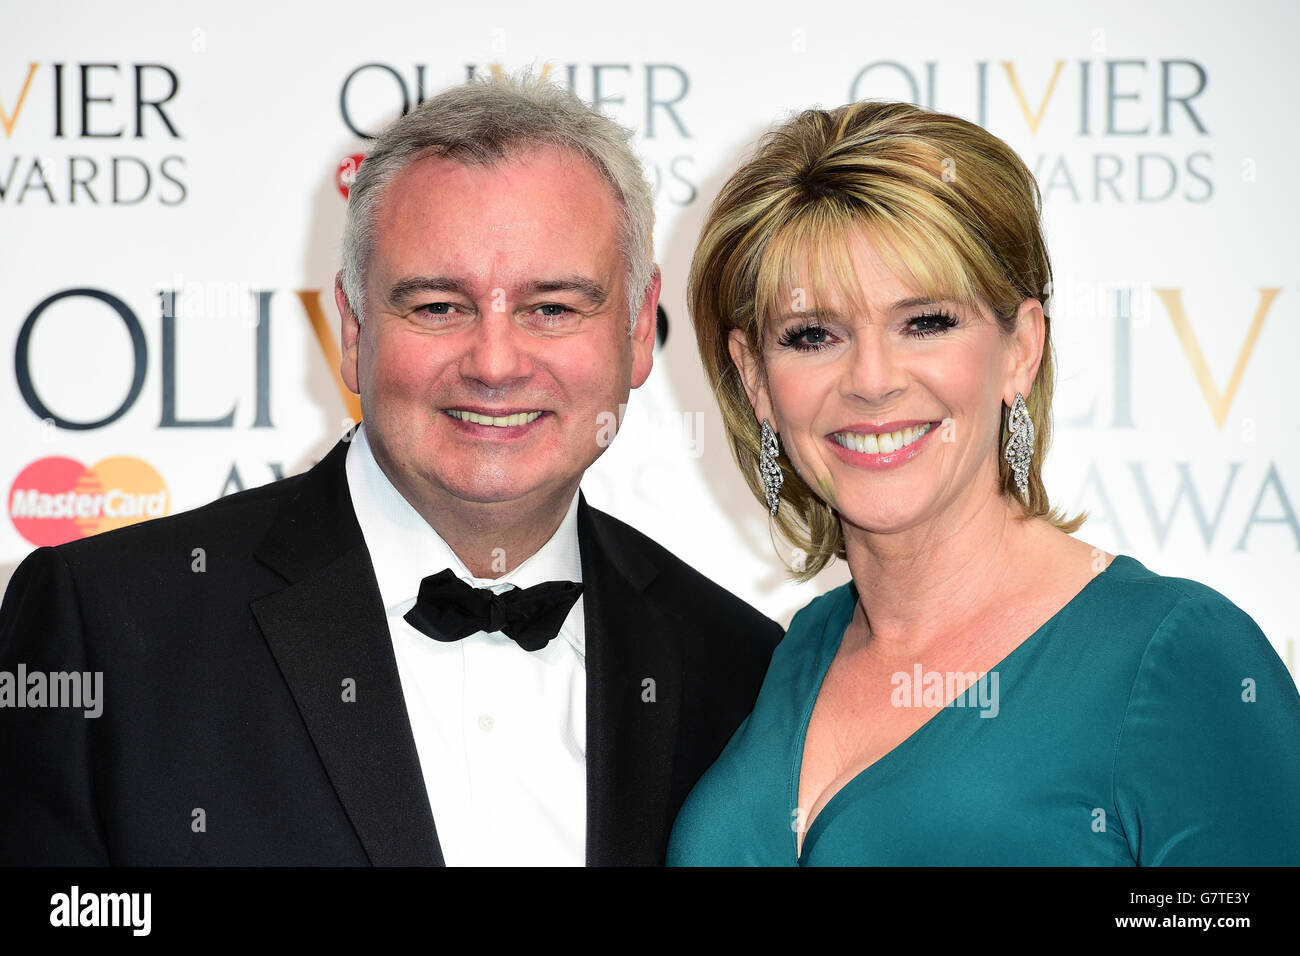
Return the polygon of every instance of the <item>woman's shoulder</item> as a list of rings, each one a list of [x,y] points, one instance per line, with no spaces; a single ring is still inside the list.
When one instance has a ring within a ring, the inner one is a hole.
[[[794,635],[801,637],[814,633],[820,634],[833,619],[843,618],[846,626],[857,601],[857,591],[851,580],[815,597],[796,612],[787,630],[787,637]]]
[[[1240,663],[1242,653],[1276,658],[1276,652],[1253,618],[1229,598],[1214,588],[1192,579],[1155,573],[1133,557],[1118,555],[1102,575],[1110,591],[1109,605],[1121,621],[1132,622],[1134,636],[1141,638],[1149,651],[1160,644],[1181,657],[1208,666],[1216,661]]]
[[[842,636],[852,617],[857,601],[857,592],[851,580],[815,597],[795,613],[781,641],[774,652],[769,670],[769,680],[775,675],[788,675],[792,669],[801,673],[808,666],[816,667],[823,654],[830,652]]]
[[[1242,623],[1254,623],[1247,613],[1222,593],[1210,586],[1188,578],[1163,575],[1149,569],[1134,557],[1120,554],[1116,556],[1104,572],[1104,580],[1128,602],[1143,606],[1155,607],[1167,614],[1177,611],[1190,611],[1220,614],[1239,618]]]
[[[1117,554],[1104,572],[1107,578],[1136,588],[1147,589],[1152,596],[1163,595],[1175,600],[1185,600],[1204,601],[1235,606],[1226,596],[1209,586],[1191,579],[1164,575],[1151,570],[1139,560],[1129,555]]]
[[[1155,574],[1132,558],[1116,559],[1114,581],[1118,598],[1144,602],[1157,611],[1155,624],[1141,644],[1138,663],[1128,686],[1122,720],[1114,737],[1111,774],[1116,812],[1138,865],[1295,865],[1300,848],[1300,825],[1285,812],[1300,792],[1300,764],[1294,743],[1300,730],[1300,699],[1291,673],[1253,619],[1225,595],[1198,581]]]

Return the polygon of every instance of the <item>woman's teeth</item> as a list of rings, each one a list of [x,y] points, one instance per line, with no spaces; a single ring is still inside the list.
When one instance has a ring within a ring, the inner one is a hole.
[[[929,431],[931,424],[927,423],[919,426],[913,426],[887,433],[870,433],[864,434],[837,432],[832,436],[837,443],[851,450],[868,454],[881,454],[894,452],[916,441]]]
[[[511,427],[529,423],[533,421],[542,414],[541,410],[494,417],[473,412],[455,409],[448,409],[447,414],[454,418],[481,425],[486,425],[498,427]]]

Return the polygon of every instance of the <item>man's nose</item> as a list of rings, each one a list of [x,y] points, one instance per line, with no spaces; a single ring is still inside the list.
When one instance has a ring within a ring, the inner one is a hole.
[[[508,312],[494,311],[489,307],[474,329],[472,343],[460,362],[461,377],[474,379],[491,388],[499,388],[530,376],[532,372],[532,359],[523,340],[528,334],[514,322]]]

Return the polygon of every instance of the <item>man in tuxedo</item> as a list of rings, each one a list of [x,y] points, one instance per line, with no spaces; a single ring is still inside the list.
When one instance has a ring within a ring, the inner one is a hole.
[[[102,713],[36,706],[0,709],[0,864],[572,864],[661,865],[675,811],[751,708],[780,628],[629,526],[585,504],[578,483],[616,429],[619,408],[651,372],[660,277],[652,262],[653,201],[624,130],[557,87],[500,78],[446,91],[396,122],[377,139],[353,184],[336,297],[342,318],[342,379],[361,396],[364,423],[308,472],[194,510],[32,553],[16,571],[0,608],[0,672],[102,674]]]

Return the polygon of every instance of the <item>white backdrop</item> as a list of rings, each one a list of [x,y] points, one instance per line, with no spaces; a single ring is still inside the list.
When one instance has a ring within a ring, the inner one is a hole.
[[[639,148],[657,186],[657,243],[669,332],[648,385],[634,393],[622,433],[583,483],[591,503],[621,516],[784,624],[810,598],[847,578],[842,564],[800,588],[786,582],[763,513],[736,475],[699,363],[683,303],[686,268],[708,201],[760,131],[798,109],[870,97],[910,99],[981,122],[1020,151],[1042,185],[1058,292],[1052,310],[1061,370],[1047,487],[1066,507],[1092,511],[1080,538],[1218,588],[1255,617],[1295,673],[1295,586],[1300,577],[1300,406],[1296,136],[1293,102],[1300,71],[1292,52],[1300,20],[1293,3],[1087,3],[1066,11],[1003,2],[899,4],[749,2],[732,15],[677,0],[635,7],[588,3],[480,7],[386,2],[291,4],[173,2],[27,5],[8,11],[0,38],[0,280],[0,337],[7,356],[0,392],[6,430],[0,465],[10,518],[0,525],[0,584],[35,543],[100,530],[108,524],[22,517],[37,492],[115,487],[176,511],[307,468],[333,445],[352,411],[333,379],[338,321],[330,292],[346,205],[336,183],[340,162],[366,149],[366,135],[419,98],[491,67],[542,66],[639,133]],[[167,292],[175,293],[174,319],[162,315]],[[331,334],[322,347],[312,314]]]

